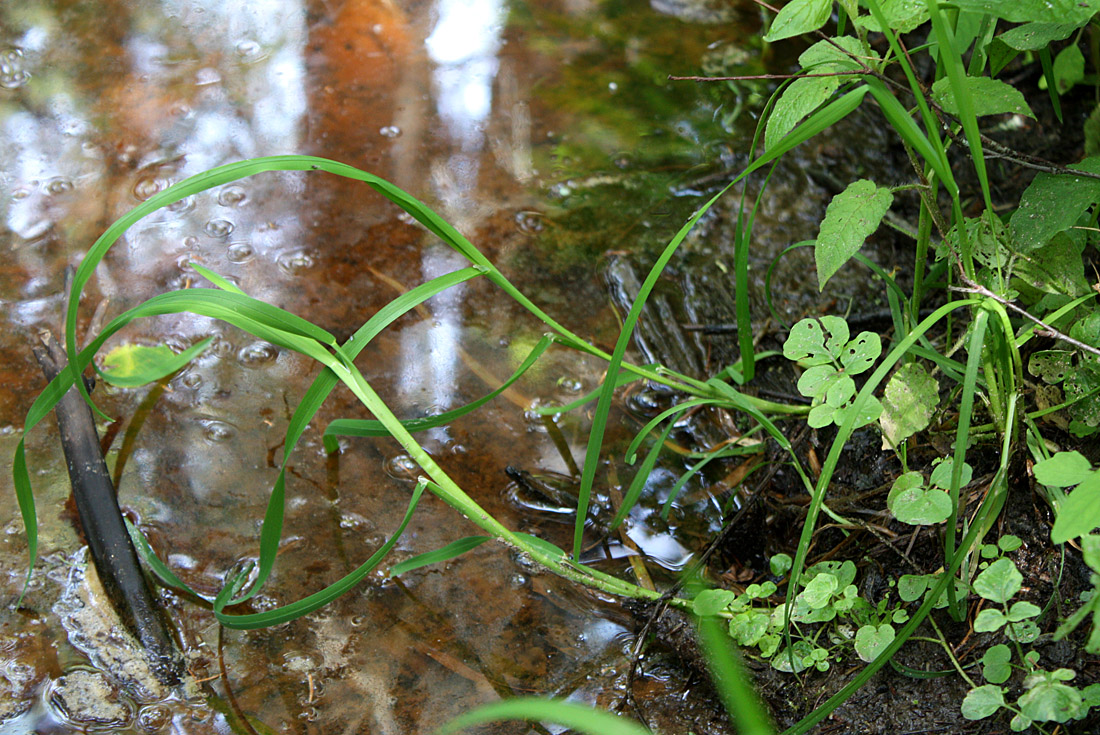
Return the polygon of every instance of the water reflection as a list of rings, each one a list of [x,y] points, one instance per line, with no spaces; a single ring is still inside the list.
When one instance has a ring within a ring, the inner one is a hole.
[[[0,5],[0,219],[9,248],[0,276],[0,344],[13,358],[0,375],[0,426],[17,426],[40,385],[28,347],[37,329],[57,324],[63,272],[116,217],[188,175],[244,157],[303,151],[339,159],[387,177],[424,200],[495,256],[524,250],[545,227],[536,163],[576,113],[550,111],[532,89],[564,75],[562,55],[524,42],[503,0],[393,3],[387,0],[105,1],[82,3],[20,2]],[[378,576],[322,613],[272,631],[226,634],[225,658],[240,706],[280,732],[427,732],[472,703],[522,692],[569,693],[603,683],[624,622],[568,585],[520,570],[504,550],[487,545],[455,562],[411,575],[399,586]],[[464,260],[360,185],[325,175],[257,176],[188,198],[135,225],[98,270],[82,314],[106,297],[110,316],[157,292],[205,285],[191,264],[200,261],[247,291],[345,335],[397,294],[390,278],[409,287],[466,265]],[[133,325],[125,339],[183,347],[212,335],[216,345],[177,378],[144,420],[120,488],[121,499],[177,572],[204,595],[218,591],[229,568],[253,557],[289,414],[317,371],[310,363],[207,318],[174,315]],[[305,436],[289,472],[284,537],[274,578],[252,609],[283,605],[334,581],[364,560],[400,521],[416,469],[392,442],[348,440],[337,464],[321,452],[319,429],[331,418],[362,413],[339,391]],[[486,392],[463,358],[471,354],[503,378],[537,339],[538,325],[477,281],[446,291],[428,303],[430,320],[408,315],[374,344],[359,364],[400,413],[416,415],[454,407]],[[84,662],[48,612],[71,578],[65,567],[79,541],[62,509],[67,491],[54,434],[42,429],[31,436],[42,523],[40,543],[51,576],[40,576],[21,616],[0,612],[0,650],[32,627],[54,659],[19,643],[17,658],[36,672],[27,694],[42,732],[59,726],[44,701],[51,682]],[[506,464],[570,471],[548,434],[531,429],[519,408],[501,401],[473,418],[427,435],[426,443],[463,485],[510,526],[545,534],[556,532],[517,512],[503,496]],[[532,274],[564,320],[588,334],[609,324],[602,294],[576,290],[550,271]],[[399,559],[442,546],[473,531],[440,503],[425,501],[397,552]],[[598,383],[601,366],[568,356],[522,386],[525,395],[565,402]],[[166,596],[200,675],[217,675],[216,628],[202,607]],[[567,2],[557,9],[574,49],[594,46],[587,19],[600,12],[589,2]],[[27,551],[21,533],[0,534],[5,600],[14,597]],[[174,733],[228,732],[224,713],[199,717],[171,702]],[[101,391],[104,408],[125,420],[134,415],[145,391]],[[564,451],[583,452],[584,418],[568,418]],[[6,503],[2,526],[16,529],[15,503]],[[677,550],[645,539],[670,560]],[[145,731],[137,720],[119,731]]]

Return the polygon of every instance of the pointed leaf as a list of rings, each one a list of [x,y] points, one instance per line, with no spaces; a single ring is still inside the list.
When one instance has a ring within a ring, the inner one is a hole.
[[[815,255],[819,284],[821,290],[832,275],[858,251],[867,237],[876,230],[893,200],[893,196],[889,189],[877,187],[872,181],[864,179],[850,185],[830,202],[815,245]]]

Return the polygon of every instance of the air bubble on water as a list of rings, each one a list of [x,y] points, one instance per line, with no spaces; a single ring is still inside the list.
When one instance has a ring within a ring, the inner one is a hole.
[[[167,182],[156,177],[149,176],[140,178],[133,186],[132,191],[135,198],[140,201],[145,201],[167,188]]]
[[[418,223],[416,219],[408,212],[403,211],[397,217],[398,221],[408,225],[417,225]]]
[[[188,196],[171,203],[165,208],[171,212],[177,214],[189,211],[195,208],[195,198],[192,196]],[[170,181],[165,183],[170,185]]]
[[[32,188],[27,186],[19,186],[12,191],[11,195],[12,199],[17,201],[28,198],[32,192]]]
[[[247,62],[255,61],[261,58],[263,54],[263,48],[257,41],[250,39],[244,39],[235,44],[235,52],[241,59]]]
[[[515,217],[515,221],[520,231],[529,234],[537,233],[543,230],[542,213],[535,211],[521,211],[516,213]]]
[[[279,268],[288,275],[294,276],[313,267],[315,262],[312,256],[305,251],[301,250],[295,250],[282,253],[277,257],[276,261]]]
[[[227,259],[233,263],[240,264],[251,260],[254,255],[254,248],[249,242],[236,242],[228,245],[226,255]]]
[[[26,83],[31,76],[24,67],[24,55],[22,50],[18,48],[9,48],[0,53],[0,88],[15,89]]]
[[[143,732],[154,733],[164,730],[172,719],[172,715],[171,710],[166,706],[158,703],[148,705],[142,708],[137,715],[136,722],[138,729]]]
[[[405,454],[399,454],[385,461],[383,466],[387,475],[394,479],[404,481],[416,481],[421,472],[420,467],[413,458]]]
[[[54,195],[59,195],[71,191],[74,187],[73,182],[69,179],[62,177],[56,177],[49,180],[46,184],[46,189],[49,194]]]
[[[238,355],[238,359],[241,364],[245,366],[254,368],[269,364],[275,361],[278,356],[278,348],[269,343],[260,341],[248,345],[241,349]]]
[[[232,233],[235,228],[233,223],[224,219],[214,219],[205,223],[203,230],[208,236],[219,239],[228,237]]]
[[[242,205],[247,199],[247,194],[244,188],[238,185],[229,185],[222,188],[218,195],[217,201],[220,205],[230,207],[237,207]]]
[[[237,428],[233,424],[221,420],[213,419],[206,419],[199,421],[203,428],[203,437],[208,441],[212,443],[222,443],[230,440],[236,436]]]
[[[193,389],[199,388],[203,383],[203,379],[201,374],[197,372],[187,372],[182,376],[181,381],[185,387]]]
[[[557,385],[565,391],[569,393],[579,393],[583,388],[583,384],[580,380],[567,376],[562,376],[557,381]]]
[[[400,136],[402,131],[396,126],[388,125],[381,128],[379,131],[382,136],[389,138],[395,138]]]

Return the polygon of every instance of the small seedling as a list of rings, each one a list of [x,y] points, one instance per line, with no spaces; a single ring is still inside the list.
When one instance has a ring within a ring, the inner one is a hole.
[[[863,331],[853,339],[849,339],[850,332],[844,319],[834,316],[802,319],[792,328],[783,348],[784,356],[806,367],[797,384],[800,394],[812,398],[812,407],[807,419],[810,427],[821,428],[833,423],[840,426],[853,408],[853,400],[857,391],[853,376],[870,369],[881,353],[881,339],[876,333]],[[877,420],[882,411],[881,402],[869,396],[855,422],[856,427],[863,426]]]
[[[950,517],[952,509],[951,497],[948,492],[952,475],[953,459],[947,458],[936,462],[930,477],[930,486],[925,487],[923,474],[913,471],[904,473],[895,480],[887,499],[887,505],[891,512],[899,521],[912,525],[927,525],[941,523]],[[973,469],[964,462],[959,485],[964,486],[972,480]]]

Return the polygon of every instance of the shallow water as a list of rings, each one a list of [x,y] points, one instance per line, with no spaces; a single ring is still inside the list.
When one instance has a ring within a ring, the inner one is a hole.
[[[718,178],[745,158],[755,92],[668,83],[666,74],[760,67],[759,53],[746,41],[754,16],[731,3],[545,2],[406,0],[141,3],[105,0],[93,3],[12,2],[0,8],[0,212],[7,256],[0,271],[0,344],[6,355],[0,378],[0,447],[12,456],[25,413],[42,383],[29,348],[39,328],[58,328],[64,273],[112,221],[168,185],[212,166],[260,155],[309,152],[380,174],[422,199],[465,234],[538,304],[575,331],[608,348],[617,335],[617,319],[600,277],[607,251],[647,253],[668,239]],[[624,679],[630,619],[611,601],[528,567],[503,548],[489,543],[454,561],[386,582],[382,570],[323,611],[268,630],[225,633],[221,652],[239,709],[279,733],[424,733],[480,702],[529,692],[613,705]],[[205,283],[187,264],[200,261],[253,295],[308,318],[343,339],[404,288],[464,266],[464,260],[364,185],[319,173],[262,174],[180,202],[138,223],[103,261],[82,304],[82,325],[105,298],[110,316],[155,294]],[[317,369],[309,361],[206,318],[176,315],[133,325],[113,340],[182,347],[214,335],[214,344],[150,403],[148,390],[96,389],[100,405],[123,423],[107,460],[113,464],[129,437],[119,499],[174,570],[201,594],[216,594],[228,570],[256,557],[258,532],[290,414]],[[86,631],[74,630],[71,600],[84,582],[59,443],[50,419],[27,437],[40,521],[40,559],[21,609],[11,610],[26,571],[26,541],[6,472],[0,541],[0,677],[0,732],[63,732],[84,728],[129,732],[215,733],[235,730],[219,666],[218,629],[210,612],[170,592],[161,593],[206,693],[191,698],[143,693],[89,654]],[[335,581],[366,559],[398,525],[418,470],[392,441],[346,440],[338,457],[325,456],[319,435],[331,418],[361,415],[349,393],[336,390],[291,459],[284,536],[276,572],[252,605],[255,611],[286,604]],[[507,525],[567,545],[572,529],[554,509],[518,501],[505,467],[568,476],[584,454],[586,416],[569,414],[550,427],[528,410],[535,404],[567,402],[598,385],[600,363],[552,350],[511,392],[470,417],[420,436],[425,447],[475,499]],[[512,371],[545,330],[488,283],[474,280],[430,300],[428,316],[406,315],[378,338],[357,363],[398,415],[412,417],[454,408],[487,392]],[[720,512],[713,500],[675,509],[671,528],[651,510],[686,466],[673,460],[650,477],[648,506],[635,511],[632,535],[658,579],[682,566]],[[758,227],[776,235],[773,250],[809,236],[818,203],[806,200],[806,179],[781,177]],[[476,531],[441,502],[423,501],[390,562],[433,549]],[[114,688],[113,720],[66,710],[57,689],[80,680]],[[720,221],[685,246],[689,260],[729,251]],[[605,571],[631,575],[625,547],[610,545],[587,552]],[[785,263],[778,279],[785,286],[805,279],[806,265]],[[647,686],[654,698],[680,684],[654,678]],[[618,412],[616,442],[637,426]],[[491,731],[523,734],[531,727],[514,723]],[[792,288],[781,309],[801,308]],[[633,472],[616,460],[619,485]]]

